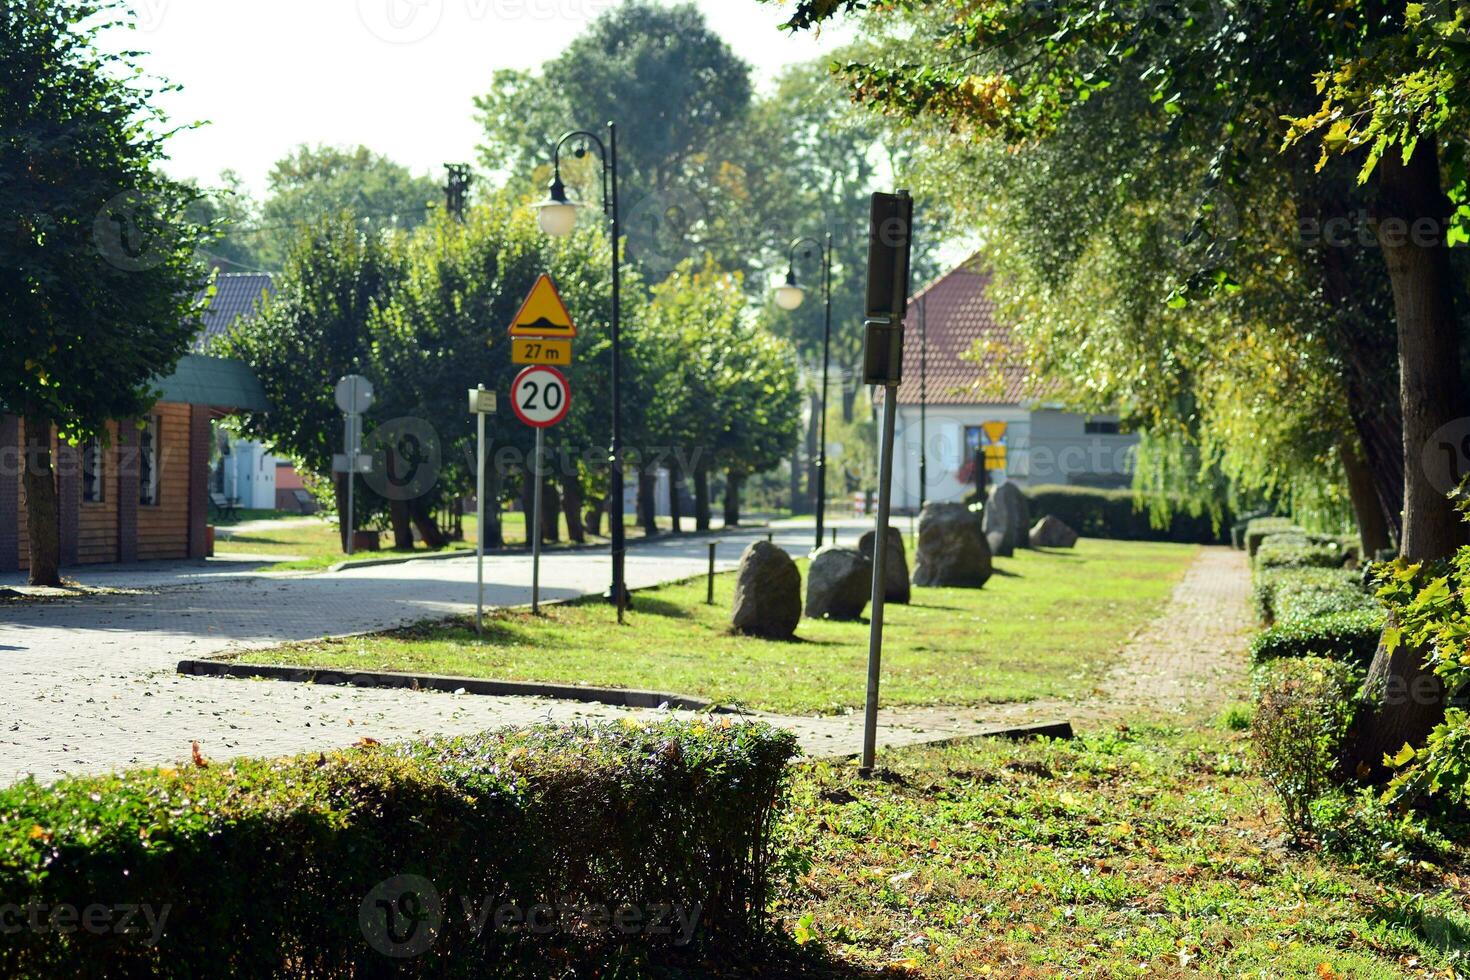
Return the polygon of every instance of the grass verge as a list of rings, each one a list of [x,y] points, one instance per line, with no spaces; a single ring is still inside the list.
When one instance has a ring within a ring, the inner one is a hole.
[[[728,626],[735,577],[717,575],[715,605],[706,605],[704,579],[639,592],[626,628],[617,628],[614,610],[597,600],[549,607],[540,618],[519,610],[501,611],[488,619],[486,643],[477,645],[471,620],[464,618],[363,637],[302,643],[246,654],[249,662],[304,665],[346,670],[385,670],[651,689],[701,696],[716,702],[789,713],[836,712],[858,707],[864,699],[868,632],[866,623],[803,620],[795,642],[776,642],[733,635]],[[917,589],[912,605],[887,607],[884,656],[884,702],[889,705],[997,703],[1088,694],[1132,632],[1156,615],[1198,550],[1190,545],[1083,540],[1075,551],[1024,551],[997,562],[997,573],[983,589]]]

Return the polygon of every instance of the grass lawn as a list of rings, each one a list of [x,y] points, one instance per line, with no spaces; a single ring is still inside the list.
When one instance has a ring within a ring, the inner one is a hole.
[[[1262,782],[1248,774],[1245,736],[1222,728],[1205,727],[1108,733],[1075,741],[1019,745],[987,739],[943,748],[898,750],[881,756],[885,779],[862,781],[850,764],[806,764],[796,774],[792,841],[809,861],[779,908],[788,933],[859,973],[876,968],[931,977],[1103,977],[1162,976],[1362,978],[1465,975],[1470,963],[1470,852],[1462,847],[1449,859],[1377,874],[1378,881],[1316,854],[1290,850],[1282,842],[1273,798]]]
[[[617,628],[613,609],[597,600],[549,607],[539,619],[524,611],[501,611],[488,620],[486,644],[478,645],[468,618],[424,625],[373,636],[302,643],[244,655],[251,662],[288,663],[357,670],[388,670],[642,688],[701,696],[720,703],[790,713],[834,712],[860,706],[865,696],[867,624],[803,620],[795,642],[775,642],[733,635],[728,628],[735,575],[717,576],[715,605],[706,606],[704,579],[638,592],[626,628]],[[983,589],[916,589],[912,606],[887,606],[884,655],[884,701],[886,705],[955,704],[1016,701],[1088,693],[1132,632],[1158,612],[1198,549],[1184,545],[1083,540],[1075,551],[1025,552],[996,562],[998,572]]]
[[[229,537],[217,532],[216,553],[257,556],[266,559],[276,556],[283,558],[263,569],[268,571],[321,570],[344,560],[394,556],[407,553],[386,549],[380,552],[360,552],[352,556],[343,554],[336,525],[313,519],[301,519],[290,526],[231,533]],[[446,550],[459,550],[473,547],[474,518],[466,520],[467,542],[453,542]],[[415,549],[415,554],[431,554],[426,548]],[[384,540],[391,541],[391,535],[384,534]]]

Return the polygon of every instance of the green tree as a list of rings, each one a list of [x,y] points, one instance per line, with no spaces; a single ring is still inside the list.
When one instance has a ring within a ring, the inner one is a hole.
[[[200,187],[193,182],[188,182],[199,194],[187,211],[190,220],[209,229],[210,234],[201,251],[204,260],[225,273],[259,270],[264,260],[259,253],[258,209],[239,176],[232,170],[222,172],[218,186]]]
[[[300,146],[275,163],[268,177],[267,192],[252,238],[260,262],[271,269],[283,263],[288,246],[300,229],[328,215],[348,211],[360,220],[365,228],[411,230],[425,222],[442,197],[442,191],[431,178],[414,176],[406,167],[365,147]]]
[[[324,479],[332,473],[333,455],[342,449],[343,418],[333,396],[336,383],[343,375],[365,372],[371,355],[369,323],[376,310],[387,302],[404,275],[403,247],[395,234],[364,231],[354,216],[346,212],[326,217],[303,227],[290,247],[272,293],[256,316],[238,321],[235,330],[216,342],[218,352],[245,361],[258,377],[273,408],[269,413],[248,413],[241,418],[242,429],[296,461],[298,465]],[[338,514],[346,514],[347,483],[340,475],[333,480]],[[340,526],[345,550],[347,529],[345,520]],[[373,503],[365,494],[364,505],[370,509]]]
[[[138,70],[126,57],[101,53],[95,42],[100,31],[122,23],[115,4],[38,0],[0,7],[0,228],[0,354],[0,403],[25,419],[24,453],[31,582],[57,586],[60,553],[56,493],[49,441],[53,425],[70,444],[102,431],[106,420],[137,418],[157,399],[152,380],[171,371],[199,328],[197,296],[208,277],[195,255],[203,230],[184,218],[195,192],[158,174],[166,122],[152,104],[160,89],[140,83]]]

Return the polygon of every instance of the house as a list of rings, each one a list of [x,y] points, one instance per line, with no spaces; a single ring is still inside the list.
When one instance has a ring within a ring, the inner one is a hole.
[[[903,379],[897,393],[893,508],[915,510],[922,501],[962,501],[982,480],[994,485],[1007,480],[1024,487],[1046,484],[1074,484],[1104,487],[1129,486],[1138,437],[1123,430],[1116,415],[1075,413],[1056,399],[1054,389],[1036,380],[1027,366],[1025,350],[987,292],[992,276],[978,253],[934,281],[910,298],[906,321]],[[926,480],[921,488],[921,446],[926,447]]]
[[[268,407],[263,390],[247,366],[239,362],[189,353],[180,360],[173,373],[156,381],[161,398],[142,418],[108,422],[106,437],[75,448],[53,438],[53,466],[56,476],[61,563],[66,565],[163,559],[203,558],[208,554],[207,534],[210,480],[211,422],[236,411],[265,411]],[[28,568],[27,512],[21,465],[0,467],[0,572]],[[22,421],[14,415],[0,415],[0,459],[20,461],[24,434]]]

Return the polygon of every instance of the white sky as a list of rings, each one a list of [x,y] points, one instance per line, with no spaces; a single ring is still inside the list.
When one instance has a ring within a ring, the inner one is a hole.
[[[170,173],[214,184],[221,169],[234,168],[258,195],[271,164],[299,143],[363,144],[420,172],[442,179],[444,162],[473,162],[478,135],[472,99],[487,88],[494,69],[535,68],[556,55],[592,18],[623,0],[130,0],[140,28],[108,40],[111,45],[145,51],[143,69],[184,87],[162,103],[174,124],[207,120],[210,125],[172,137]],[[749,0],[695,0],[713,29],[753,66],[757,87],[763,87],[782,66],[823,56],[852,37],[849,29],[830,30],[819,37],[778,31],[784,8]]]

